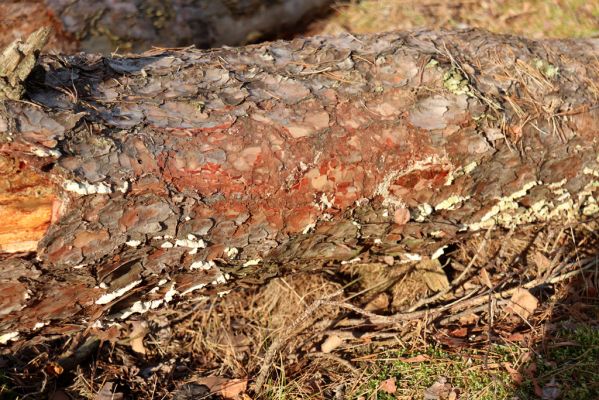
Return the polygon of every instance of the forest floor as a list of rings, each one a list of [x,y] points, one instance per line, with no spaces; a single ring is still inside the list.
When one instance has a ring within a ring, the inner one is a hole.
[[[582,0],[451,0],[447,1],[431,0],[350,0],[350,6],[340,2],[332,16],[312,24],[313,32],[320,34],[331,34],[343,32],[357,33],[373,33],[390,30],[411,30],[425,27],[431,28],[460,29],[474,27],[487,29],[493,32],[511,34],[535,38],[596,37],[599,33],[599,2]]]
[[[249,279],[219,299],[200,297],[170,302],[169,308],[139,316],[100,330],[89,328],[90,336],[75,336],[65,342],[63,332],[40,338],[38,344],[13,357],[23,360],[19,371],[0,375],[0,398],[109,399],[381,399],[599,399],[599,259],[596,252],[599,244],[598,221],[587,221],[564,225],[528,226],[512,231],[490,230],[463,236],[461,241],[447,247],[438,260],[441,270],[420,270],[390,254],[380,258],[365,253],[347,263],[285,266],[290,273],[276,278]],[[60,359],[73,359],[72,368],[64,371]]]
[[[23,361],[18,373],[1,371],[6,360],[0,359],[0,399],[45,398],[56,400],[83,398],[102,400],[130,398],[147,399],[306,399],[310,398],[357,399],[599,399],[599,238],[598,221],[589,220],[570,224],[521,227],[516,231],[491,230],[465,235],[460,242],[448,247],[429,270],[421,271],[393,254],[372,260],[367,253],[349,262],[320,264],[318,269],[302,265],[288,267],[290,275],[248,281],[218,299],[198,298],[173,303],[161,312],[114,325],[90,341],[78,336],[65,343],[63,334],[39,339],[39,344],[14,357]],[[493,31],[534,37],[586,37],[599,35],[599,3],[579,0],[530,1],[510,0],[449,1],[427,0],[367,0],[338,6],[327,19],[311,24],[308,33],[362,33],[394,29],[483,27]],[[53,361],[65,355],[79,361],[67,372]]]

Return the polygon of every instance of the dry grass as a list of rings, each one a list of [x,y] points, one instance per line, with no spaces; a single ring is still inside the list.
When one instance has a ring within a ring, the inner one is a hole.
[[[487,29],[493,32],[515,34],[534,38],[549,37],[561,38],[568,37],[587,37],[599,35],[599,3],[595,1],[577,0],[485,0],[478,1],[466,0],[451,0],[447,1],[431,0],[366,0],[360,1],[352,0],[349,5],[339,3],[337,15],[323,23],[319,23],[314,30],[323,33],[335,33],[346,31],[353,33],[371,33],[392,30],[408,30],[420,28],[457,28],[478,27]]]

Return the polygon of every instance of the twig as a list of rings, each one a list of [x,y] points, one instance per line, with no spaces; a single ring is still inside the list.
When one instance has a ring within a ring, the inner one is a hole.
[[[365,310],[353,305],[353,304],[343,302],[325,301],[324,304],[331,305],[347,309],[367,317],[374,324],[395,324],[400,322],[404,322],[412,320],[421,319],[427,316],[439,314],[442,310],[438,309],[426,310],[413,312],[399,313],[388,316],[376,314]]]
[[[400,333],[397,331],[375,331],[369,332],[353,331],[337,329],[324,331],[322,335],[327,335],[329,336],[334,335],[346,340],[352,340],[361,339],[359,340],[378,338],[392,338],[397,337]]]
[[[487,348],[484,357],[484,365],[486,370],[488,370],[488,362],[489,352],[491,348],[492,340],[492,333],[494,321],[494,307],[496,304],[496,300],[492,296],[493,292],[493,288],[490,288],[488,295],[489,300],[487,306],[488,304],[488,313],[487,318],[488,316],[487,339]]]
[[[312,353],[305,354],[311,358],[319,358],[328,359],[336,362],[352,372],[355,375],[360,375],[360,370],[359,370],[351,364],[351,362],[333,354],[331,354],[320,352],[316,352]]]
[[[482,305],[465,310],[456,314],[453,314],[447,317],[440,320],[439,325],[443,326],[455,321],[457,321],[461,318],[467,315],[471,315],[480,312],[484,311],[488,308],[487,303]],[[504,299],[496,301],[495,305],[498,307],[506,305],[510,303],[510,299]]]
[[[528,282],[523,285],[517,286],[500,292],[492,293],[489,297],[489,293],[485,293],[466,301],[460,302],[425,310],[412,312],[398,313],[388,316],[375,314],[362,309],[349,303],[330,301],[323,301],[322,304],[332,305],[347,309],[367,317],[372,324],[393,324],[420,319],[427,317],[435,318],[445,312],[450,310],[453,312],[457,310],[467,309],[469,313],[472,313],[472,307],[483,306],[483,310],[489,301],[498,300],[503,300],[509,297],[517,290],[521,288],[529,289],[538,286],[546,284],[554,284],[563,281],[580,274],[596,266],[599,260],[595,259],[578,269],[549,279],[536,279]],[[576,262],[569,265],[581,264]]]

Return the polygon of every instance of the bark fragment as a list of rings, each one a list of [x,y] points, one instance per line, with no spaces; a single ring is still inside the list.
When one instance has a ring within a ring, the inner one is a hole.
[[[35,65],[37,56],[48,40],[50,30],[43,27],[30,35],[25,42],[18,40],[15,41],[0,54],[0,100],[8,99],[19,100],[23,92],[22,82],[26,79]]]

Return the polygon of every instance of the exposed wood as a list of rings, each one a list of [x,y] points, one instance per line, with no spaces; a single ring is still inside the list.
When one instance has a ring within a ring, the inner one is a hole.
[[[8,99],[19,100],[24,90],[22,85],[24,80],[27,78],[35,65],[37,57],[41,49],[47,44],[50,29],[42,27],[28,37],[26,41],[17,40],[12,43],[0,54],[0,100]]]
[[[3,340],[27,337],[31,330],[49,322],[48,330],[71,323],[102,321],[108,313],[117,318],[158,307],[192,293],[215,293],[234,286],[242,279],[276,275],[278,271],[334,260],[394,256],[396,263],[439,256],[445,245],[471,232],[491,227],[510,229],[524,224],[585,219],[596,216],[599,169],[597,133],[599,128],[597,40],[533,41],[472,30],[460,32],[391,33],[374,36],[301,39],[232,49],[156,51],[132,58],[105,58],[95,55],[61,56],[43,55],[27,81],[24,100],[5,100],[0,111],[0,152],[7,183],[0,187],[0,215],[20,215],[2,227],[0,326]],[[34,254],[13,251],[31,249],[38,242]]]
[[[3,0],[0,4],[0,47],[4,47],[14,40],[27,35],[42,27],[51,26],[57,33],[47,49],[71,53],[75,51],[98,52],[108,54],[113,51],[124,52],[140,52],[154,47],[180,47],[193,45],[202,48],[249,43],[295,29],[319,13],[333,1],[329,0],[117,0]]]
[[[17,160],[0,156],[0,172],[3,177],[11,177],[11,179],[3,179],[0,183],[0,219],[3,223],[0,227],[0,252],[10,252],[35,251],[38,243],[42,238],[51,223],[53,205],[56,199],[56,193],[53,189],[46,174],[42,174],[29,167],[26,163],[21,163]]]

